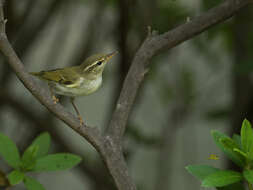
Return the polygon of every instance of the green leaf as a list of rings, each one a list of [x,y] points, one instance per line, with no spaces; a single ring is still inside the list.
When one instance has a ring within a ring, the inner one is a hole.
[[[230,154],[236,158],[235,161],[238,158],[239,161],[242,161],[242,163],[245,163],[245,161],[247,157],[247,156],[244,152],[240,151],[238,146],[237,145],[231,138],[227,137],[224,137],[220,138],[220,141],[224,149],[230,152]]]
[[[36,161],[36,157],[39,147],[36,145],[32,145],[28,147],[25,151],[23,155],[21,160],[22,162],[22,169],[24,169],[26,171],[32,170],[34,168]]]
[[[8,178],[10,184],[13,185],[19,184],[24,178],[24,173],[16,170],[12,171],[9,175],[8,173],[7,179]]]
[[[250,122],[247,120],[245,118],[242,124],[241,132],[241,136],[242,150],[246,153],[248,154],[250,160],[251,159],[252,161],[253,157],[253,130],[252,130]]]
[[[38,149],[36,157],[38,158],[47,155],[50,147],[50,137],[49,133],[46,132],[41,134],[32,142],[31,146],[38,146]]]
[[[57,154],[47,155],[47,156],[37,159],[35,166],[36,167],[32,170],[35,171],[54,171],[70,169],[71,168],[78,164],[81,160],[81,157],[78,156],[73,154],[65,153],[59,153]]]
[[[204,179],[202,183],[202,186],[207,187],[221,187],[238,182],[243,178],[241,173],[233,171],[225,170],[227,171],[221,170],[223,171],[218,171],[214,173],[211,174]]]
[[[213,166],[203,165],[190,165],[186,167],[187,171],[197,178],[201,180],[201,181],[205,179],[205,178],[211,174],[216,172],[220,170],[220,169],[212,167]]]
[[[232,184],[222,187],[217,187],[217,190],[245,190],[244,187],[241,182],[236,183]]]
[[[28,190],[45,190],[45,189],[42,184],[41,184],[36,180],[28,176],[25,176],[23,181],[25,185]]]
[[[20,156],[17,148],[15,144],[10,138],[6,136],[1,133],[0,134],[0,154],[9,165],[16,169],[17,169],[20,164]]]
[[[235,148],[239,149],[238,145],[230,138],[224,134],[219,132],[215,130],[214,129],[211,133],[216,144],[226,155],[229,159],[230,159],[236,164],[241,167],[244,167],[245,163],[245,159],[239,153],[234,151],[234,147]]]
[[[234,133],[232,138],[239,148],[241,149],[241,139],[240,135],[236,134],[235,135]]]
[[[244,158],[245,156],[245,160],[247,158],[247,154],[240,150],[240,149],[235,148],[233,149],[236,153],[237,152],[243,156]]]
[[[243,175],[248,182],[252,184],[253,184],[253,170],[244,170],[243,173]]]

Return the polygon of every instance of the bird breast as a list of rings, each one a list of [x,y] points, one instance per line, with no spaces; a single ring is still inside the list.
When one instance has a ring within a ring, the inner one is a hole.
[[[74,83],[76,84],[63,85],[65,84],[54,83],[53,86],[50,84],[53,88],[54,93],[61,95],[74,97],[77,96],[81,96],[88,95],[94,92],[101,86],[102,82],[102,76],[96,79],[92,80],[84,79],[86,78],[81,77]]]

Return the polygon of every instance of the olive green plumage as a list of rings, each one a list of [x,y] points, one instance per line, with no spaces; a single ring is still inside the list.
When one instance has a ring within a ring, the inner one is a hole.
[[[40,79],[47,81],[51,91],[54,102],[57,104],[58,100],[53,94],[57,94],[71,97],[71,102],[74,108],[78,115],[81,124],[83,124],[83,121],[77,108],[74,103],[74,97],[84,95],[88,95],[94,92],[101,86],[102,82],[102,74],[107,63],[117,52],[114,52],[109,54],[96,54],[89,57],[79,66],[67,67],[64,68],[45,71],[35,72],[31,72],[30,74],[39,78]]]
[[[41,79],[45,80],[49,82],[55,82],[61,84],[66,84],[73,83],[79,78],[77,77],[81,77],[81,73],[79,67],[79,66],[75,67],[70,67],[62,69],[57,69],[45,71],[35,72],[29,73]]]
[[[116,52],[109,54],[96,54],[89,57],[79,66],[68,67],[64,68],[45,71],[35,72],[29,73],[43,80],[46,80],[52,89],[54,93],[62,95],[74,97],[76,96],[87,95],[97,90],[100,86],[102,82],[102,74],[106,64],[112,56],[116,54]]]

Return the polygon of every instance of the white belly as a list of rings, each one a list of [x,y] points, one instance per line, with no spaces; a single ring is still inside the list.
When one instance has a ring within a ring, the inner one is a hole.
[[[74,85],[64,85],[56,83],[50,84],[50,87],[51,85],[54,92],[55,93],[61,95],[74,97],[77,96],[81,96],[88,95],[94,92],[101,86],[102,82],[102,77],[103,76],[99,77],[95,80],[88,80],[84,78],[80,78],[80,79],[75,87],[72,86]]]

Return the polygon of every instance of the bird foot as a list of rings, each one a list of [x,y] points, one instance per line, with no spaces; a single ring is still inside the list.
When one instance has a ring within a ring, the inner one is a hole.
[[[55,96],[53,94],[52,98],[55,105],[56,104],[59,102],[59,99]]]
[[[78,114],[78,118],[80,122],[81,127],[83,124],[84,126],[84,122],[81,116],[79,115]]]

